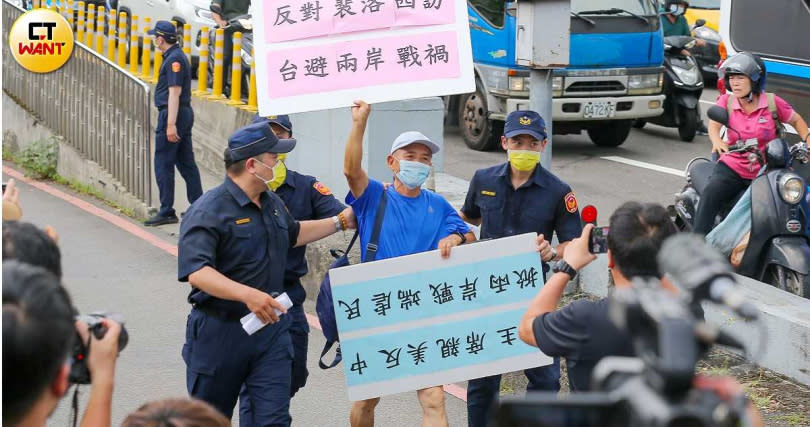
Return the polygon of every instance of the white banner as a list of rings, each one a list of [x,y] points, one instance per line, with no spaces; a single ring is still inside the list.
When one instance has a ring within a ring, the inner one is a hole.
[[[254,38],[254,66],[260,115],[268,116],[351,106],[358,98],[370,103],[474,92],[475,85],[466,0],[260,0],[253,2]]]

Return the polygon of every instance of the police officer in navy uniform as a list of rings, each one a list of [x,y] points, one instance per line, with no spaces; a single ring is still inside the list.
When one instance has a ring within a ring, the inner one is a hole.
[[[356,227],[352,211],[344,212],[345,227],[338,218],[297,222],[288,212],[282,200],[267,188],[278,160],[277,154],[290,152],[296,144],[292,139],[278,140],[267,124],[257,123],[237,130],[228,141],[230,161],[224,182],[206,193],[189,209],[181,225],[178,249],[178,278],[193,285],[188,300],[193,307],[188,318],[185,344],[182,353],[187,369],[187,389],[191,396],[206,401],[230,418],[242,385],[246,386],[253,410],[252,420],[243,420],[244,425],[287,426],[291,423],[289,409],[293,348],[289,330],[292,320],[285,308],[273,298],[284,291],[284,276],[289,249],[323,238],[343,228]],[[268,325],[251,335],[243,331],[240,319],[251,312]]]
[[[344,216],[343,210],[349,209],[333,196],[331,190],[316,178],[287,169],[285,162],[286,154],[279,154],[279,161],[274,172],[274,177],[268,187],[282,199],[293,218],[300,221],[328,218],[338,216],[339,222]],[[306,294],[300,280],[308,271],[305,246],[289,249],[284,281],[285,290],[293,302],[293,306],[287,311],[292,320],[290,330],[294,351],[290,397],[294,396],[297,391],[305,385],[308,376],[307,359],[309,325],[303,307]],[[292,123],[287,115],[264,117],[256,115],[252,123],[266,123],[278,138],[284,139],[292,137]],[[249,398],[244,387],[240,397],[240,419],[250,419],[251,413]],[[226,165],[228,161],[226,152]]]
[[[156,128],[154,165],[155,175],[160,197],[160,209],[157,214],[144,222],[145,226],[156,226],[179,222],[174,209],[174,167],[178,169],[186,183],[188,200],[191,205],[202,195],[202,186],[199,171],[195,162],[192,143],[192,129],[194,121],[194,114],[190,104],[191,100],[191,68],[185,55],[177,43],[178,35],[174,25],[167,21],[158,21],[153,29],[149,30],[148,34],[154,36],[154,44],[162,52],[163,60],[154,94],[155,105],[158,109],[158,120]]]
[[[546,272],[550,261],[560,259],[569,241],[580,236],[582,230],[578,212],[577,201],[570,187],[539,164],[541,154],[548,142],[545,124],[540,115],[533,111],[515,111],[507,116],[501,141],[503,149],[508,152],[508,162],[477,171],[471,181],[465,203],[461,210],[461,216],[467,222],[481,227],[481,239],[506,237],[530,232],[538,234],[539,250]],[[469,427],[489,425],[499,393],[501,375],[469,380],[467,399]],[[526,391],[559,391],[559,359],[555,358],[554,365],[525,370],[529,381]],[[551,247],[550,240],[555,231],[560,244],[555,248]]]

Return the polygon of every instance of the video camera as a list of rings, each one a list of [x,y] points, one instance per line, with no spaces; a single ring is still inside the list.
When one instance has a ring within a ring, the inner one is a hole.
[[[91,384],[91,379],[90,372],[87,365],[87,360],[90,351],[89,342],[83,342],[82,338],[77,331],[71,358],[72,362],[69,377],[69,382],[76,384]],[[118,314],[110,313],[97,312],[86,315],[80,315],[75,318],[88,324],[88,329],[97,339],[101,339],[105,336],[107,329],[101,321],[106,318],[115,321],[121,325],[121,332],[118,339],[118,348],[119,352],[123,350],[128,343],[128,334],[124,326],[122,317]]]
[[[530,393],[524,398],[503,399],[496,417],[496,425],[529,427],[594,426],[686,427],[719,426],[736,426],[744,416],[748,400],[741,396],[730,403],[722,399],[713,391],[693,388],[697,363],[715,343],[746,351],[744,345],[730,335],[696,317],[692,305],[710,301],[728,306],[741,317],[750,320],[756,319],[759,311],[734,290],[735,282],[728,262],[697,235],[679,234],[667,240],[659,253],[658,265],[684,292],[686,299],[664,291],[657,279],[634,279],[632,288],[616,289],[610,300],[609,315],[613,323],[630,334],[637,358],[606,357],[597,364],[592,377],[592,392],[572,394],[558,397],[556,393]]]

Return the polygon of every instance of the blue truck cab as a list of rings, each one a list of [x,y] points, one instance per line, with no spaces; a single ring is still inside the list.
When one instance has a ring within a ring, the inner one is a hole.
[[[579,134],[584,129],[594,143],[601,146],[619,146],[627,139],[633,119],[658,116],[663,113],[663,37],[655,0],[571,0],[570,45],[570,66],[553,71],[553,134]],[[529,69],[515,64],[516,15],[517,5],[514,1],[494,0],[468,0],[468,12],[476,80],[476,92],[449,98],[447,105],[450,122],[457,120],[466,144],[475,150],[488,150],[496,147],[503,129],[503,119],[512,111],[529,109]]]

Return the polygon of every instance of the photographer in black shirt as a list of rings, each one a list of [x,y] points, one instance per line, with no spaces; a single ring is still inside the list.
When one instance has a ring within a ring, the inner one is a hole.
[[[591,372],[596,364],[605,356],[633,356],[634,352],[629,335],[615,326],[608,317],[609,297],[596,301],[578,300],[558,310],[557,307],[566,285],[580,269],[597,258],[588,251],[589,236],[593,226],[587,224],[581,236],[570,243],[563,258],[570,268],[556,273],[547,282],[535,298],[521,320],[519,335],[524,342],[538,348],[549,356],[566,358],[571,391],[584,391],[590,389]],[[610,218],[610,232],[608,236],[608,265],[616,287],[632,286],[633,277],[662,277],[655,259],[664,240],[677,232],[665,209],[661,205],[629,202],[619,207]],[[677,292],[673,285],[665,279],[660,281],[662,287]]]

